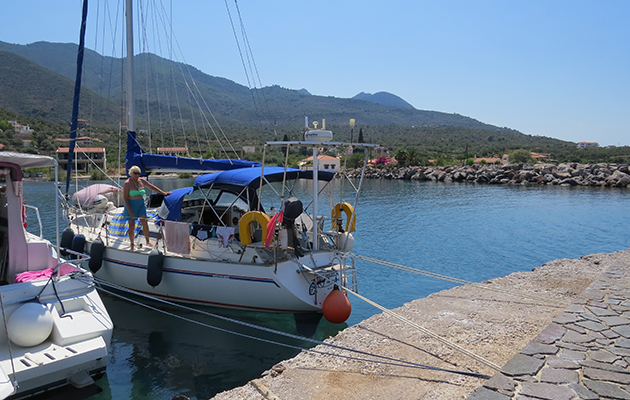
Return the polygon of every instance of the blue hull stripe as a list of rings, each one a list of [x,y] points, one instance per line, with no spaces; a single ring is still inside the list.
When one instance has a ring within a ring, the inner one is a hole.
[[[275,280],[268,278],[257,278],[242,276],[212,273],[193,271],[165,268],[162,271],[166,273],[208,277],[211,278],[226,279],[264,283],[271,283],[280,288],[278,284]],[[126,262],[108,258],[104,258],[104,261],[123,266],[128,267],[142,269],[147,269],[146,265]]]

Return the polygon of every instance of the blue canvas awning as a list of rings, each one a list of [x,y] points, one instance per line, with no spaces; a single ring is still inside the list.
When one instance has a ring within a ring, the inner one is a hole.
[[[254,167],[250,168],[238,169],[201,175],[196,178],[196,186],[205,187],[215,183],[227,184],[241,186],[256,189],[260,186],[260,178],[263,171],[266,181],[271,182],[278,182],[283,180],[285,171],[284,167],[264,167],[264,172],[261,167]],[[301,179],[313,179],[313,170],[303,170],[289,167],[286,171],[286,180]],[[318,180],[331,181],[335,174],[328,171],[318,171]]]

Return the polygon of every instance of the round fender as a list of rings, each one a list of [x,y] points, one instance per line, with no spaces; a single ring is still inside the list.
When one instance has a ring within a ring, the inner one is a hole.
[[[91,243],[90,250],[90,258],[88,264],[91,271],[95,273],[101,268],[105,250],[105,246],[103,242],[99,237]]]
[[[328,294],[322,305],[322,311],[325,318],[330,322],[336,324],[342,323],[346,321],[350,315],[352,307],[350,302],[346,295],[335,285],[334,289]]]
[[[262,229],[262,237],[266,239],[267,233],[267,225],[271,218],[264,213],[259,211],[250,211],[243,215],[239,221],[239,225],[240,241],[243,246],[248,245],[252,242],[250,231],[250,227],[253,222],[256,222],[261,225]]]
[[[150,286],[155,287],[161,283],[163,271],[164,255],[156,249],[152,249],[148,257],[147,270],[147,282]]]
[[[11,341],[17,345],[23,347],[31,347],[39,345],[47,339],[53,329],[53,316],[49,308],[43,304],[31,302],[22,305],[8,318],[7,326],[8,336]]]
[[[74,236],[72,241],[71,250],[72,250],[79,253],[84,253],[85,249],[85,236],[81,234],[79,234]],[[73,255],[72,254],[70,258],[74,259],[78,256]]]
[[[350,233],[355,231],[356,223],[356,215],[353,219],[354,210],[353,206],[346,202],[340,202],[335,205],[331,210],[332,224],[332,230],[338,229],[336,219],[341,218],[341,210],[346,214],[346,220],[345,231]]]

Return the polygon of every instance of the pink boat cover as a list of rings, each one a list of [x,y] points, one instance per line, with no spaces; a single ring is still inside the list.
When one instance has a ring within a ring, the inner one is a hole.
[[[106,184],[93,184],[74,193],[72,197],[72,201],[76,204],[79,204],[84,207],[92,207],[94,199],[99,195],[103,195],[119,191],[121,190],[115,186]]]

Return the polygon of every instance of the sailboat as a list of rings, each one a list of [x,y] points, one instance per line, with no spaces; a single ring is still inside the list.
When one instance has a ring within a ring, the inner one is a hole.
[[[105,372],[113,327],[112,322],[96,290],[92,273],[81,267],[80,262],[87,261],[87,256],[75,253],[79,260],[62,260],[59,250],[59,236],[54,244],[43,238],[38,212],[39,236],[25,230],[24,208],[23,199],[23,169],[30,168],[54,167],[55,175],[54,197],[57,211],[59,206],[57,191],[57,161],[51,157],[0,151],[0,253],[0,312],[0,399],[24,397],[69,384],[82,388],[94,383],[93,377],[101,375]],[[55,221],[59,228],[59,216]]]
[[[160,298],[195,304],[245,310],[321,315],[327,309],[334,310],[326,317],[337,322],[346,321],[339,314],[349,314],[350,304],[345,297],[339,302],[331,300],[346,289],[357,289],[355,261],[349,253],[353,245],[357,216],[356,212],[362,180],[357,184],[350,182],[345,188],[352,188],[349,202],[344,200],[341,189],[339,196],[331,196],[330,216],[319,215],[320,186],[334,185],[337,177],[345,177],[343,171],[319,170],[318,153],[321,148],[343,152],[348,147],[373,147],[378,145],[332,142],[332,131],[310,127],[306,121],[303,141],[266,143],[262,164],[235,160],[209,160],[207,164],[216,171],[197,176],[194,185],[176,189],[169,195],[154,194],[146,199],[150,234],[154,248],[132,246],[128,236],[128,224],[123,218],[123,210],[108,193],[85,189],[76,196],[82,199],[66,210],[70,226],[64,233],[65,244],[69,245],[78,236],[85,245],[81,249],[91,255],[91,269],[97,278],[121,287]],[[156,172],[199,172],[200,162],[149,154],[138,144],[135,131],[133,78],[127,78],[128,125],[126,167],[138,165],[144,175]],[[287,160],[290,149],[307,148],[313,151],[313,168],[308,170],[293,168],[264,166],[266,152],[279,147],[286,151]],[[133,39],[127,38],[128,74],[132,74]],[[295,188],[309,187],[311,199],[303,201],[296,197]],[[127,0],[127,34],[131,35],[132,16]],[[273,207],[265,199],[271,194],[277,199]],[[301,186],[294,181],[310,181],[310,186]],[[134,235],[140,235],[140,224],[136,224]],[[369,155],[365,152],[365,166]]]

